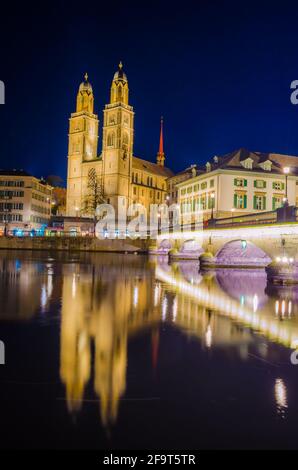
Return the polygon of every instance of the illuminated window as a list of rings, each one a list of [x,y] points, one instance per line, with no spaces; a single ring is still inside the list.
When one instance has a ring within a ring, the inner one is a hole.
[[[234,180],[234,185],[238,187],[246,187],[247,185],[247,181],[246,179],[236,178]]]
[[[278,190],[284,190],[285,185],[284,182],[278,181],[274,181],[272,184],[273,189]]]
[[[266,181],[262,180],[254,180],[254,187],[259,188],[266,188]]]
[[[273,196],[272,201],[272,210],[276,210],[278,208],[282,207],[283,203],[283,197],[281,196]]]
[[[245,194],[239,194],[235,193],[234,196],[234,208],[239,209],[246,209],[247,207],[247,195]]]
[[[259,195],[255,195],[254,198],[254,209],[257,210],[265,210],[266,208],[266,197],[264,196]]]

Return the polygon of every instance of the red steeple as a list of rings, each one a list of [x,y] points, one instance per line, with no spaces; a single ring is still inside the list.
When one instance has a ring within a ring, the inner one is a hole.
[[[164,152],[163,139],[163,117],[161,117],[160,137],[159,148],[159,150],[157,154],[157,164],[161,166],[164,166],[165,156]]]

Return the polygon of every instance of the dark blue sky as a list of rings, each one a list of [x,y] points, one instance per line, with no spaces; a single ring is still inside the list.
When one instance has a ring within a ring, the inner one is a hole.
[[[172,2],[106,2],[106,7],[100,1],[52,2],[50,7],[41,8],[38,4],[20,8],[16,4],[0,17],[0,79],[6,83],[6,104],[0,107],[0,167],[24,168],[38,176],[52,174],[66,176],[68,117],[75,109],[76,92],[86,70],[95,93],[95,107],[101,122],[103,105],[108,102],[111,79],[121,58],[128,77],[130,90],[130,101],[135,111],[135,155],[155,161],[158,144],[160,115],[164,116],[166,165],[177,171],[192,163],[203,162],[216,154],[220,155],[241,147],[267,152],[277,152],[298,155],[298,107],[290,104],[290,82],[298,78],[298,9],[295,2],[262,2],[202,1],[192,2],[184,1],[176,5]]]

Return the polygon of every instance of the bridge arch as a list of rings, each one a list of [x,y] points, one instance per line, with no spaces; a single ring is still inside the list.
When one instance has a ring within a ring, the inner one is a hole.
[[[178,252],[174,253],[170,253],[173,258],[188,259],[199,259],[200,256],[204,251],[201,244],[198,240],[194,239],[190,239],[183,241],[183,242],[180,247]]]
[[[163,239],[159,244],[159,245],[157,250],[158,254],[168,254],[169,252],[173,247],[173,246],[172,242],[168,239]]]
[[[236,266],[243,267],[247,266],[260,267],[265,267],[271,263],[271,259],[266,252],[253,243],[249,241],[241,239],[229,241],[216,253],[215,258],[215,264],[218,266]]]

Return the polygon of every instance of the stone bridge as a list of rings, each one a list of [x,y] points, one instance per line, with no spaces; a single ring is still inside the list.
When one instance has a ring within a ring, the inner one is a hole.
[[[212,228],[203,230],[191,231],[185,231],[169,233],[162,233],[158,235],[155,247],[150,248],[150,253],[162,255],[167,255],[173,259],[200,259],[202,265],[206,265],[218,267],[220,266],[265,267],[276,261],[285,264],[289,263],[293,265],[298,264],[298,223],[284,223],[279,225],[220,228]]]

